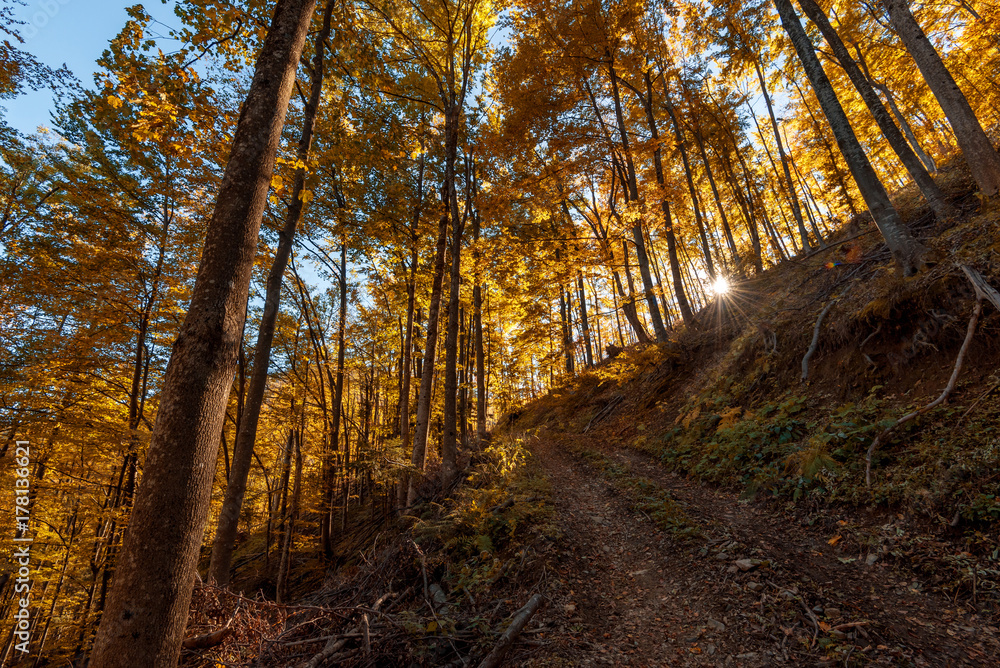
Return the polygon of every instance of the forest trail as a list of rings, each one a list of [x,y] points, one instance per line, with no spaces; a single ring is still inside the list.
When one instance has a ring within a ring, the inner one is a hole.
[[[618,448],[574,434],[566,439],[544,435],[535,442],[534,452],[551,483],[560,534],[546,554],[547,568],[554,574],[550,605],[543,615],[548,624],[543,653],[575,665],[672,666],[830,666],[839,665],[992,666],[1000,650],[997,622],[921,583],[920,579],[880,557],[873,531],[901,535],[890,516],[871,518],[849,515],[837,508],[810,520],[758,502],[741,502],[736,495],[706,487],[666,471],[642,452]],[[659,527],[621,484],[616,484],[591,461],[574,453],[584,442],[589,453],[600,452],[604,462],[617,462],[616,472],[670,494],[699,533],[688,539]],[[874,544],[867,553],[855,537],[866,534]]]

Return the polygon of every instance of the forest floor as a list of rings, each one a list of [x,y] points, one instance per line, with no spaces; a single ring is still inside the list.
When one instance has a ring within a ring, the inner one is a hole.
[[[818,665],[994,666],[1000,647],[997,619],[929,587],[912,572],[881,559],[887,544],[911,531],[901,515],[849,512],[839,507],[816,514],[783,508],[774,501],[740,501],[737,496],[668,472],[645,453],[578,435],[541,435],[533,445],[536,461],[550,480],[559,536],[541,553],[552,574],[549,607],[535,619],[533,665],[721,666]],[[670,498],[681,521],[658,522],[650,498]]]

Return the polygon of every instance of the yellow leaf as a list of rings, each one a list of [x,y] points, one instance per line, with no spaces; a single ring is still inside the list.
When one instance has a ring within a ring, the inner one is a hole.
[[[279,175],[273,175],[271,182],[271,187],[275,190],[281,190],[283,186],[283,178]]]
[[[110,95],[107,99],[108,104],[115,109],[117,109],[121,107],[123,103],[121,99],[114,95]]]
[[[307,204],[313,197],[312,191],[305,189],[303,189],[298,198],[304,203],[302,204]]]

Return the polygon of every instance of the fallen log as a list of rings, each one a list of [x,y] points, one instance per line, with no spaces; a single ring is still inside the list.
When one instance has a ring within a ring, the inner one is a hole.
[[[524,627],[541,606],[543,599],[542,594],[534,594],[528,603],[514,614],[508,627],[487,657],[479,664],[479,668],[498,668],[501,664],[504,657]]]

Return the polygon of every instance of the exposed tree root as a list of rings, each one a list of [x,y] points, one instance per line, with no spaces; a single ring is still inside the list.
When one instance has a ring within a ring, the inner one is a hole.
[[[881,441],[892,431],[897,427],[919,416],[944,402],[954,388],[963,363],[966,352],[971,341],[982,310],[982,301],[977,299],[968,327],[966,337],[960,350],[951,376],[947,385],[939,397],[925,406],[904,416],[888,427],[874,439],[866,454],[866,486],[871,486],[871,462],[873,453]]]
[[[802,371],[801,382],[805,382],[808,378],[808,367],[809,361],[816,350],[818,346],[821,325],[825,317],[829,311],[837,301],[837,299],[833,299],[826,305],[819,315],[814,327],[812,339],[810,346],[802,360]]]

